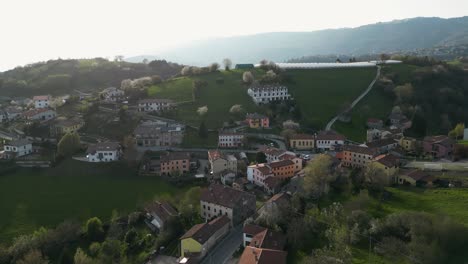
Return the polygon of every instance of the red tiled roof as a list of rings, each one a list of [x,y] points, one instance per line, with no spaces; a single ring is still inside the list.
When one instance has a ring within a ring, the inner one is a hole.
[[[379,148],[394,144],[398,144],[397,143],[394,138],[385,138],[387,139],[384,139],[373,141],[365,144],[370,148]]]
[[[162,163],[163,162],[167,162],[175,160],[190,160],[190,154],[186,152],[169,152],[165,155],[161,155],[160,159]]]
[[[317,140],[346,140],[346,137],[340,134],[318,134],[316,137]]]
[[[47,108],[40,108],[38,109],[32,109],[23,113],[22,115],[26,117],[32,117],[38,114],[49,111],[53,111]]]
[[[281,180],[276,177],[272,176],[268,177],[264,180],[265,187],[266,186],[270,189],[274,189],[280,185],[281,184]]]
[[[233,208],[238,205],[241,205],[245,203],[255,203],[255,195],[229,187],[217,184],[211,184],[210,187],[203,189],[201,195],[200,200],[216,204],[221,205],[228,208]]]
[[[260,226],[256,225],[246,224],[243,228],[243,233],[247,234],[252,235],[252,236],[257,234],[267,229],[267,228]]]
[[[375,156],[377,153],[376,149],[361,146],[353,145],[346,145],[344,146],[343,147],[343,151],[368,155]]]
[[[199,224],[198,224],[194,226],[183,235],[180,239],[192,238],[201,244],[203,244],[212,236],[219,230],[230,223],[230,219],[225,215],[223,215],[207,223]]]
[[[247,246],[244,250],[242,255],[239,260],[238,264],[286,264],[287,252],[279,250],[262,249],[249,246]]]
[[[368,118],[367,123],[382,123],[384,122],[380,119],[374,118]]]
[[[376,156],[376,161],[382,164],[387,167],[394,167],[398,166],[399,162],[399,158],[391,154],[386,154],[388,155],[381,155],[377,157]]]
[[[269,229],[260,232],[255,235],[252,239],[250,243],[250,245],[254,247],[267,249],[282,250],[286,244],[286,240],[283,234],[279,232],[273,231]]]
[[[151,203],[145,207],[145,211],[148,213],[157,215],[161,220],[165,221],[169,219],[171,217],[176,216],[179,214],[177,212],[169,203],[156,201]]]
[[[296,164],[291,160],[281,160],[279,161],[273,162],[268,165],[273,169],[287,166],[289,166]]]

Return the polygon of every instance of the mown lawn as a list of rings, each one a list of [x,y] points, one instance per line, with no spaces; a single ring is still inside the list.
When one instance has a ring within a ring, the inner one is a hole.
[[[195,102],[190,102],[179,105],[177,110],[169,114],[168,118],[173,118],[194,126],[199,126],[201,119],[196,110],[202,106],[208,106],[208,112],[205,118],[207,126],[212,129],[221,127],[223,123],[233,118],[229,111],[232,105],[241,104],[246,112],[263,112],[264,109],[256,106],[247,94],[247,86],[241,83],[243,71],[239,70],[225,71],[190,77],[183,77],[175,79],[149,89],[149,96],[152,97],[173,99],[179,102],[191,101],[193,80],[207,81],[207,86],[202,88]],[[365,90],[374,77],[376,69],[372,68],[360,69],[332,69],[310,70],[293,70],[285,72],[289,80],[285,83],[290,89],[302,112],[303,124],[320,129],[347,103],[351,103],[361,92]],[[263,71],[257,69],[253,71],[257,80],[263,75]],[[222,83],[217,81],[222,78]]]
[[[468,189],[427,189],[412,187],[401,187],[397,188],[387,188],[392,194],[389,200],[381,203],[381,206],[375,199],[371,204],[369,211],[376,216],[381,216],[397,212],[406,211],[413,211],[424,212],[436,215],[447,216],[460,223],[468,225],[468,202]]]
[[[327,69],[305,70],[291,70],[286,72],[291,78],[290,91],[300,107],[302,114],[302,122],[308,126],[312,126],[318,129],[323,129],[327,122],[335,116],[347,104],[349,104],[365,90],[376,75],[376,68],[354,68],[352,69]]]
[[[392,109],[393,105],[392,98],[385,94],[382,87],[377,86],[357,105],[355,107],[351,113],[351,122],[345,123],[338,120],[332,128],[345,135],[350,139],[357,142],[364,142],[366,139],[366,124],[368,118],[378,118],[385,121]]]
[[[52,227],[67,219],[74,219],[84,220],[95,215],[105,220],[109,218],[113,209],[123,212],[128,212],[134,210],[148,201],[157,197],[174,197],[185,190],[178,189],[155,177],[141,177],[136,175],[136,170],[129,168],[124,164],[119,163],[99,164],[86,163],[72,160],[65,160],[58,167],[47,169],[21,169],[15,172],[0,176],[0,210],[1,214],[0,221],[0,242],[7,242],[16,236],[32,232],[41,226]]]

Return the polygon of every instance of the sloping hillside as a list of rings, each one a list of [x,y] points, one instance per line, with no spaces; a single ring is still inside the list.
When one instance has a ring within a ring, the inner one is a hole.
[[[438,18],[417,18],[367,25],[355,28],[332,29],[308,32],[277,32],[209,40],[178,48],[171,51],[159,54],[161,57],[181,63],[193,65],[205,65],[214,61],[219,61],[228,56],[236,63],[257,62],[263,59],[273,60],[278,62],[307,55],[349,54],[347,55],[377,54],[383,52],[408,51],[417,49],[430,48],[437,46],[464,44],[468,43],[468,17],[446,19]]]
[[[148,64],[109,61],[101,58],[96,59],[62,60],[52,60],[45,62],[37,63],[0,73],[0,94],[3,96],[30,96],[44,93],[56,95],[61,95],[70,93],[76,89],[86,92],[96,91],[111,86],[115,86],[119,87],[122,80],[130,78],[136,78],[153,75],[159,75],[164,78],[170,77],[180,72],[182,66],[164,61],[153,61]]]
[[[301,121],[307,128],[322,129],[328,121],[348,103],[352,102],[368,85],[372,80],[375,74],[376,68],[361,68],[359,69],[332,69],[310,70],[293,70],[285,72],[286,80],[285,84],[290,88],[290,92],[295,99],[301,112]],[[207,85],[201,89],[196,101],[183,103],[169,117],[174,118],[195,126],[199,125],[202,119],[196,112],[199,107],[207,105],[209,111],[204,118],[209,128],[218,128],[225,122],[229,121],[233,116],[228,112],[232,106],[240,103],[245,111],[250,112],[254,111],[269,114],[269,110],[265,107],[256,106],[247,94],[247,87],[241,81],[243,71],[236,71],[210,73],[205,75],[178,78],[150,88],[149,95],[153,97],[174,99],[179,102],[190,101],[192,92],[192,82],[196,80],[205,81]],[[254,75],[258,78],[264,73],[260,70],[255,70]],[[273,122],[279,123],[281,120],[278,116]]]

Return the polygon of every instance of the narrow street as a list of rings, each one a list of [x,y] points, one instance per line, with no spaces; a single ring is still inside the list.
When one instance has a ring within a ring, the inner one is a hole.
[[[242,243],[243,239],[242,234],[243,225],[239,225],[231,229],[230,233],[220,241],[216,243],[218,244],[214,248],[210,250],[210,252],[201,262],[201,264],[222,264],[226,263],[239,247]]]

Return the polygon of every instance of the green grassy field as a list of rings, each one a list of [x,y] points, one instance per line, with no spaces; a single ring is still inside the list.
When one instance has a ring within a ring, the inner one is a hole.
[[[70,160],[66,160],[57,167],[49,169],[21,169],[14,173],[0,176],[0,209],[1,213],[0,222],[0,243],[9,241],[16,236],[32,232],[41,226],[52,227],[65,220],[75,218],[81,220],[94,216],[100,217],[104,220],[110,217],[113,209],[123,212],[132,211],[146,202],[156,197],[173,197],[184,191],[176,188],[155,177],[141,177],[136,175],[136,171],[120,163],[104,164],[92,164]]]
[[[302,112],[302,121],[307,125],[316,127],[322,129],[330,119],[331,119],[342,109],[345,104],[349,104],[365,90],[376,75],[376,68],[354,68],[352,69],[328,69],[306,70],[291,70],[286,73],[291,76],[293,83],[289,85],[291,92],[298,104]]]
[[[200,90],[200,94],[196,102],[180,104],[176,110],[167,117],[176,119],[191,125],[198,126],[202,118],[195,111],[202,106],[208,106],[208,112],[205,118],[208,128],[218,128],[225,122],[232,118],[229,111],[232,105],[240,103],[247,112],[261,111],[264,110],[256,106],[247,94],[247,87],[241,83],[243,71],[235,70],[228,72],[224,71],[191,77],[184,77],[175,79],[149,89],[149,96],[153,97],[174,99],[179,102],[190,101],[192,92],[192,80],[204,80],[209,84]],[[292,70],[285,73],[291,77],[291,82],[286,84],[302,110],[302,121],[307,125],[321,129],[342,107],[346,103],[352,102],[368,85],[372,81],[376,70],[372,68],[363,69],[334,69],[312,70]],[[254,74],[257,79],[264,73],[260,70],[253,70]],[[222,78],[224,82],[218,83],[217,78]]]
[[[468,189],[427,189],[411,187],[401,187],[397,188],[391,188],[387,189],[393,194],[389,201],[383,202],[381,207],[377,206],[377,202],[371,205],[370,212],[376,216],[385,215],[396,212],[405,211],[413,211],[424,212],[436,215],[448,216],[454,220],[466,225],[468,225],[468,212],[466,209],[468,206]]]
[[[201,138],[199,135],[198,130],[193,129],[188,127],[185,132],[184,137],[182,144],[182,147],[201,148],[215,148],[217,147],[218,139],[218,133],[216,132],[209,132],[207,138]]]

